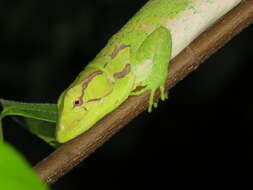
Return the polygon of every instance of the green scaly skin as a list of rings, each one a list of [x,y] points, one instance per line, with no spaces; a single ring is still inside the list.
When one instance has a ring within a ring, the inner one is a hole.
[[[153,100],[156,89],[160,88],[161,92],[161,99],[163,100],[167,97],[164,93],[164,85],[167,77],[169,62],[171,55],[172,42],[170,31],[165,25],[167,20],[175,17],[182,11],[191,7],[191,0],[150,0],[122,29],[111,38],[105,47],[87,66],[77,77],[75,81],[62,93],[58,101],[59,115],[56,132],[57,140],[62,143],[71,139],[86,131],[100,119],[115,109],[131,95],[136,95],[141,94],[147,91],[151,91],[148,111],[151,112],[152,106],[156,106]],[[143,87],[137,92],[138,87]]]

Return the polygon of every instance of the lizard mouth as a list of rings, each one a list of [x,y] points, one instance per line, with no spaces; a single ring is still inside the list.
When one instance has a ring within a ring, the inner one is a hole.
[[[80,128],[73,127],[79,125],[80,125],[81,120],[77,120],[73,123],[65,123],[61,121],[59,121],[57,125],[56,136],[56,140],[61,143],[64,143],[74,138],[80,134],[83,133],[79,130]]]

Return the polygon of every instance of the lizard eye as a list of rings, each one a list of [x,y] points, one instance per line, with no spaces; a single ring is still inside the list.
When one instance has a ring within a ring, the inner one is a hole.
[[[82,100],[78,99],[74,101],[74,107],[81,106],[82,104]]]

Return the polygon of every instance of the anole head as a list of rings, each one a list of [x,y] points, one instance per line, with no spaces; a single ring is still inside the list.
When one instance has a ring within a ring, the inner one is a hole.
[[[133,73],[131,72],[130,59],[130,48],[126,45],[115,46],[110,52],[108,56],[99,56],[80,73],[75,81],[71,84],[69,88],[63,92],[58,101],[59,118],[57,123],[56,136],[57,141],[63,143],[75,137],[89,129],[93,125],[104,116],[119,106],[128,96],[133,87],[134,77]]]
[[[69,88],[62,93],[58,101],[59,118],[57,124],[56,135],[57,141],[62,143],[67,141],[77,136],[83,132],[87,130],[98,120],[103,116],[109,105],[113,103],[112,100],[111,95],[113,87],[105,73],[99,70],[90,70],[87,72],[81,72],[77,80],[72,83]]]

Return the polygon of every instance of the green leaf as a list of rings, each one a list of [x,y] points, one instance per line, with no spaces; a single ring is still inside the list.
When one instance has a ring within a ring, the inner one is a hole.
[[[0,116],[0,143],[3,142],[3,138],[2,125],[2,120],[1,122],[2,118]]]
[[[3,142],[3,134],[2,130],[1,121],[0,123],[0,143]]]
[[[3,110],[0,116],[0,118],[2,118],[9,115],[15,115],[22,116],[30,118],[37,119],[50,122],[56,122],[57,120],[58,113],[56,104],[40,104],[42,103],[37,104],[29,103],[25,103],[13,101],[6,100],[0,99],[0,103],[2,104],[3,108]]]
[[[55,136],[55,132],[56,128],[55,123],[57,120],[58,113],[57,106],[56,104],[41,104],[25,103],[19,102],[0,99],[0,102],[3,107],[2,113],[0,113],[0,142],[1,140],[1,124],[2,126],[1,119],[2,119],[7,116],[21,116],[25,117],[22,119],[19,117],[11,117],[29,131],[45,141],[54,147],[58,147],[60,144],[56,142]]]
[[[0,143],[0,189],[3,190],[47,190],[48,188],[44,185],[42,183],[31,168],[23,158],[9,145],[2,143]]]
[[[59,147],[61,144],[57,142],[55,136],[55,132],[56,128],[55,123],[52,123],[45,121],[29,118],[13,117],[14,121],[15,121],[21,125],[26,129],[33,134],[37,136],[55,148]]]

